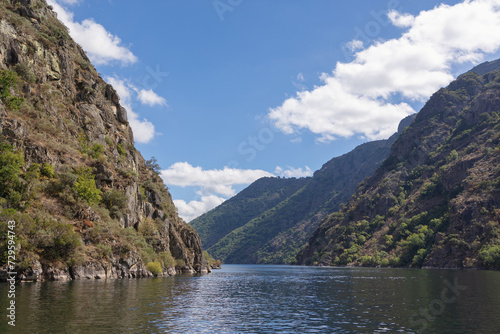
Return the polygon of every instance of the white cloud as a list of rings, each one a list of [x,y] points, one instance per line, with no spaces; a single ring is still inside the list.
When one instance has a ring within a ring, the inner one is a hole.
[[[157,133],[156,133],[154,125],[146,119],[141,120],[139,115],[133,111],[131,105],[133,88],[131,88],[131,85],[124,80],[114,77],[106,77],[105,80],[112,85],[117,92],[120,97],[120,102],[123,107],[127,110],[128,119],[129,123],[132,128],[134,135],[135,141],[142,143],[147,143],[151,141]]]
[[[355,51],[363,48],[364,46],[364,45],[363,41],[359,40],[353,40],[349,42],[345,45],[352,51]]]
[[[92,19],[86,19],[80,23],[74,21],[74,14],[63,7],[55,0],[47,0],[48,4],[52,6],[57,14],[59,19],[68,27],[70,34],[76,42],[80,44],[87,53],[92,62],[98,65],[103,65],[118,62],[124,65],[135,63],[138,59],[128,48],[122,45],[122,41],[119,37],[108,32],[102,25],[97,23]],[[74,4],[78,2],[74,0],[58,0],[66,4]]]
[[[356,135],[370,139],[386,138],[396,131],[397,125],[402,118],[414,112],[407,102],[416,100],[423,101],[439,88],[448,84],[453,78],[451,71],[453,65],[468,62],[477,63],[483,60],[485,54],[496,52],[500,47],[500,0],[468,0],[453,6],[441,5],[413,16],[392,11],[388,14],[392,24],[407,29],[399,38],[376,43],[355,53],[353,62],[347,63],[338,63],[332,73],[321,75],[322,85],[311,90],[298,92],[295,97],[287,99],[282,105],[269,110],[268,116],[281,131],[288,134],[297,133],[302,129],[306,129],[318,135],[318,141],[323,142],[332,140],[339,137],[349,137]],[[361,45],[352,41],[351,49]]]
[[[167,169],[162,171],[160,174],[165,183],[170,186],[189,187],[198,187],[197,193],[201,198],[199,201],[195,200],[188,202],[181,200],[174,200],[174,203],[178,209],[179,215],[188,222],[202,214],[221,204],[228,198],[233,196],[237,193],[233,186],[238,185],[247,185],[262,177],[271,176],[275,175],[262,170],[252,170],[234,169],[226,167],[222,169],[205,170],[200,167],[195,167],[186,162],[179,162],[172,165]]]
[[[281,168],[283,167],[277,166],[274,172],[275,175],[288,178],[297,178],[308,177],[313,175],[313,171],[309,168],[311,167],[306,166],[305,169],[299,168],[294,168],[289,166],[285,169]]]
[[[162,97],[156,94],[152,89],[148,90],[143,89],[141,90],[137,90],[138,97],[141,102],[142,103],[150,106],[161,105],[165,105],[167,104],[166,100]]]
[[[249,184],[262,177],[275,175],[262,170],[252,170],[234,169],[226,167],[222,169],[205,170],[200,167],[195,167],[186,162],[179,162],[172,165],[167,169],[162,171],[160,174],[166,184],[183,187],[195,186],[200,188],[200,194],[206,195],[209,194],[219,194],[227,197],[235,195],[236,191],[233,187],[235,185],[242,185]]]
[[[402,14],[394,10],[393,10],[388,13],[388,17],[394,26],[403,28],[412,26],[414,24],[415,18],[413,15],[407,14]]]
[[[202,196],[200,201],[193,200],[188,203],[183,200],[175,200],[173,201],[175,205],[178,210],[179,216],[185,220],[186,222],[190,222],[192,220],[216,207],[224,202],[225,200],[224,198],[213,195],[207,196]]]

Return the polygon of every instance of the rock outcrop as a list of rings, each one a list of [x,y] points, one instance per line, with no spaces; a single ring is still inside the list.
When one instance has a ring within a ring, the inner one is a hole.
[[[19,278],[27,280],[51,279],[56,280],[137,277],[183,273],[204,273],[212,271],[203,255],[200,239],[194,230],[179,218],[169,193],[158,174],[135,148],[132,130],[128,122],[127,113],[114,89],[100,77],[80,46],[75,43],[50,7],[44,0],[3,1],[0,5],[0,137],[4,154],[19,154],[22,158],[18,173],[20,183],[15,186],[5,180],[1,186],[8,190],[0,192],[1,221],[17,220],[17,267]],[[6,226],[1,226],[2,240],[6,243]],[[94,182],[85,183],[89,174]],[[162,270],[152,270],[156,263]]]

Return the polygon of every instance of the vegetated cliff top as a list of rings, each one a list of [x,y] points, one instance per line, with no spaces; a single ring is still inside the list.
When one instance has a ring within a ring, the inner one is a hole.
[[[297,253],[304,245],[312,232],[316,229],[322,218],[338,209],[340,204],[348,199],[354,192],[358,183],[372,174],[389,153],[391,145],[397,137],[397,133],[389,139],[371,142],[360,145],[350,152],[332,159],[323,165],[321,169],[315,172],[313,177],[300,179],[287,179],[265,178],[256,181],[236,196],[209,212],[194,220],[192,224],[199,233],[205,246],[210,253],[228,263],[293,263]],[[414,114],[401,122],[400,131],[410,124],[414,117]]]
[[[447,87],[436,92],[418,114],[415,120],[393,144],[391,154],[375,174],[360,185],[354,195],[341,210],[327,217],[311,237],[308,243],[297,257],[300,264],[331,265],[395,266],[500,269],[500,81],[499,60],[481,65],[459,77]]]
[[[0,214],[1,248],[6,249],[7,220],[17,220],[16,231],[18,255],[17,268],[23,279],[56,279],[110,277],[136,277],[179,272],[205,272],[210,270],[202,253],[201,243],[196,232],[179,218],[170,194],[158,174],[157,166],[154,160],[146,162],[135,148],[132,131],[116,91],[100,77],[80,46],[71,39],[66,28],[44,0],[22,0],[0,2]],[[6,263],[6,254],[1,253],[0,265]]]

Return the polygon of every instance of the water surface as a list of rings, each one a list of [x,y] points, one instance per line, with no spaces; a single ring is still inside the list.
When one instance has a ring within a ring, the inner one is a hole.
[[[211,275],[129,280],[23,283],[16,286],[16,327],[11,329],[6,320],[7,284],[0,284],[0,302],[1,312],[0,333],[219,333],[466,333],[500,333],[500,272],[478,271],[298,267],[290,266],[224,265],[222,270],[216,270]]]

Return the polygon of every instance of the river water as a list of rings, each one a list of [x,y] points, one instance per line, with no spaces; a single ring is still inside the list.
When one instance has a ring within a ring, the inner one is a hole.
[[[127,280],[24,283],[16,285],[16,328],[7,324],[8,284],[0,284],[0,333],[240,333],[478,333],[500,333],[500,272],[481,271],[387,269],[359,268],[330,268],[254,265],[224,265],[222,270],[216,270],[210,275]]]

